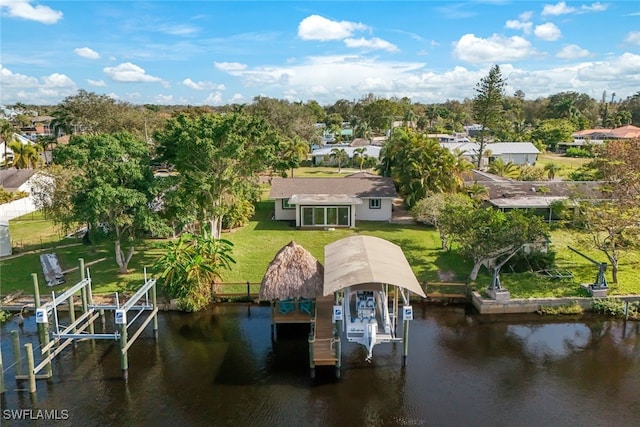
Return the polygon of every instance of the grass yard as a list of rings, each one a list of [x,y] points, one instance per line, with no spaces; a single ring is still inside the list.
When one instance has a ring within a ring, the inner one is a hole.
[[[556,177],[561,178],[567,178],[571,172],[576,170],[581,166],[591,161],[593,159],[585,158],[574,158],[555,153],[546,152],[538,155],[536,166],[543,168],[548,164],[553,163],[561,167],[561,169],[556,173]]]
[[[370,235],[388,240],[401,246],[419,281],[465,281],[472,267],[472,263],[458,255],[456,251],[441,251],[438,231],[419,225],[401,225],[373,222],[359,222],[356,229],[338,229],[334,231],[314,230],[298,230],[286,221],[271,220],[269,215],[273,208],[273,201],[264,200],[258,203],[255,216],[247,226],[222,236],[234,243],[233,257],[236,261],[231,271],[223,272],[223,281],[240,283],[261,281],[268,265],[281,248],[293,240],[304,247],[323,264],[325,245],[341,238],[356,234]],[[586,250],[579,234],[572,231],[558,230],[552,232],[552,244],[556,253],[557,267],[572,271],[575,277],[571,280],[555,280],[539,278],[530,273],[514,274],[504,270],[501,279],[503,286],[509,290],[513,298],[558,297],[586,296],[579,283],[593,283],[598,267],[566,248],[568,244],[595,259],[606,261],[605,255],[593,250]],[[131,273],[126,275],[118,275],[111,242],[104,242],[90,247],[79,245],[55,248],[63,270],[78,266],[78,258],[84,258],[86,263],[106,258],[90,267],[95,293],[132,292],[143,283],[143,268],[152,266],[160,252],[157,246],[160,241],[146,241],[138,246],[129,266]],[[66,274],[67,284],[47,289],[42,275],[38,252],[0,261],[0,294],[5,295],[15,290],[22,289],[28,294],[32,293],[31,273],[38,273],[41,293],[49,295],[53,288],[57,293],[78,282],[80,275],[78,270]],[[621,262],[618,284],[609,283],[611,295],[640,294],[640,283],[637,272],[640,268],[640,252],[627,253]],[[34,225],[33,236],[53,234],[53,224],[38,220]],[[476,283],[476,289],[484,289],[490,282],[490,275],[483,268]],[[611,282],[611,271],[607,270],[607,279]]]

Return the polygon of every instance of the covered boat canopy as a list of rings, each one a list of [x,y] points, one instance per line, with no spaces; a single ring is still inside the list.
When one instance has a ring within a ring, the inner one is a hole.
[[[323,273],[323,265],[304,248],[292,241],[278,252],[268,267],[262,281],[259,293],[259,300],[269,300],[295,298],[303,298],[314,299],[322,293]]]
[[[323,295],[327,296],[346,287],[362,284],[375,283],[389,284],[403,288],[423,297],[427,297],[415,276],[400,246],[376,237],[359,235],[348,237],[329,244],[325,248],[325,262]]]

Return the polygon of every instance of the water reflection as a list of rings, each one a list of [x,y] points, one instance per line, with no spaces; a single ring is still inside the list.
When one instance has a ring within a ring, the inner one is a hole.
[[[424,425],[637,425],[640,420],[640,329],[637,324],[593,319],[552,321],[536,316],[473,316],[458,308],[415,307],[415,317],[410,329],[410,347],[406,370],[401,368],[401,344],[375,346],[373,362],[366,363],[364,347],[348,343],[343,346],[343,379],[335,381],[332,369],[318,369],[318,378],[312,382],[308,376],[308,358],[305,327],[281,331],[277,344],[270,341],[270,308],[224,305],[197,314],[161,313],[159,342],[152,340],[150,331],[145,332],[129,353],[129,383],[122,382],[117,345],[109,342],[83,343],[66,351],[53,363],[54,377],[52,382],[38,381],[37,402],[33,402],[27,393],[15,392],[16,384],[7,374],[8,391],[2,401],[2,408],[70,409],[71,425],[265,426]],[[2,327],[1,344],[5,367],[12,362],[9,330],[18,328],[11,323]],[[32,317],[25,322],[20,340],[38,345]],[[6,420],[1,425],[31,425]]]

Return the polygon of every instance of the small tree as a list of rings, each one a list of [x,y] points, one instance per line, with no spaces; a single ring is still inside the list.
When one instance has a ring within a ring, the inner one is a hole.
[[[366,147],[359,147],[354,150],[354,160],[357,160],[359,166],[359,170],[362,171],[364,165],[368,157],[366,153],[367,149]]]
[[[427,196],[416,203],[411,210],[411,213],[417,221],[433,226],[438,229],[441,241],[441,249],[446,250],[450,247],[448,228],[441,225],[441,218],[445,210],[456,210],[473,209],[474,203],[469,197],[459,193],[448,194],[442,193],[433,193],[429,192]]]
[[[534,243],[543,239],[548,239],[549,230],[548,226],[541,217],[515,210],[506,213],[490,208],[467,209],[458,207],[451,207],[443,211],[440,221],[446,232],[458,242],[462,253],[471,258],[474,264],[468,280],[475,281],[483,263],[511,253],[526,243]]]
[[[231,256],[233,244],[226,240],[212,238],[205,227],[201,234],[184,233],[176,240],[168,242],[161,247],[166,252],[157,259],[154,268],[159,273],[162,280],[161,284],[167,295],[172,298],[177,298],[180,309],[188,311],[199,311],[212,301],[212,287],[215,280],[219,279],[222,271],[230,269],[231,264],[236,262]]]

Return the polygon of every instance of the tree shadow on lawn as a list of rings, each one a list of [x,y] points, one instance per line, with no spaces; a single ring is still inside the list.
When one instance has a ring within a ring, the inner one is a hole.
[[[465,279],[472,267],[469,262],[464,259],[456,251],[444,251],[439,248],[432,248],[410,239],[401,239],[393,241],[401,247],[418,280],[423,283],[431,281],[434,282],[440,282],[442,273],[453,273],[452,279],[455,281],[460,281]]]

